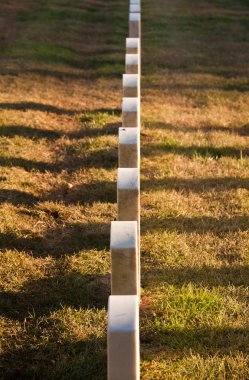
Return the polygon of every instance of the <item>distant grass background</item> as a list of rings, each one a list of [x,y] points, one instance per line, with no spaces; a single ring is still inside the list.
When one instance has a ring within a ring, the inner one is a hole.
[[[107,302],[110,291],[110,260],[109,245],[110,221],[116,219],[117,132],[121,122],[121,77],[124,70],[125,39],[128,32],[128,1],[78,0],[23,1],[9,0],[1,5],[0,26],[1,44],[0,71],[0,306],[0,379],[106,379],[106,338]],[[151,2],[143,0],[142,152],[142,226],[141,378],[179,380],[249,380],[249,306],[248,302],[249,256],[249,160],[248,156],[249,124],[249,70],[249,7],[246,0],[219,0],[192,2],[184,0]]]

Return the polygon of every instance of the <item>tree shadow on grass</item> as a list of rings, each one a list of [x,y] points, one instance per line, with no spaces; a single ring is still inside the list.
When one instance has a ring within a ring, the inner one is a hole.
[[[151,329],[153,331],[144,332],[142,327],[141,338],[142,345],[146,351],[146,356],[149,356],[151,360],[162,355],[171,357],[172,353],[176,353],[182,357],[191,350],[192,353],[200,354],[205,356],[218,354],[221,355],[229,355],[236,352],[247,352],[249,341],[248,328],[218,327],[211,327],[207,328],[203,327],[187,328],[167,328],[162,326]],[[158,318],[157,320],[157,327],[159,323]],[[167,348],[165,353],[165,347]]]
[[[153,83],[153,81],[150,81],[146,87],[150,89],[159,89],[162,91],[166,91],[171,90],[175,92],[175,91],[180,90],[178,91],[191,90],[201,91],[206,90],[216,90],[230,92],[235,91],[243,93],[244,92],[248,92],[249,90],[249,83],[237,84],[230,83],[226,84],[211,84],[199,83],[201,84],[195,83],[182,83],[178,82],[174,83]]]
[[[168,153],[183,155],[188,157],[193,158],[200,156],[204,158],[209,158],[209,157],[217,159],[223,157],[231,157],[240,159],[242,153],[242,156],[249,156],[249,149],[244,149],[234,148],[230,146],[223,147],[205,146],[198,146],[194,145],[188,146],[180,146],[175,143],[171,144],[166,142],[165,144],[144,145],[143,150],[143,154],[145,157],[149,157],[153,154],[157,153],[166,154],[170,154]]]
[[[54,189],[44,196],[38,197],[26,192],[17,190],[0,189],[0,203],[10,203],[17,206],[26,205],[28,206],[35,205],[39,202],[44,202],[48,201],[57,202],[61,202],[66,205],[71,205],[75,204],[80,205],[98,203],[116,203],[116,183],[109,181],[102,181],[98,182],[83,184],[70,188],[67,186],[63,185]]]
[[[28,45],[21,45],[19,52],[14,58],[16,61],[20,59],[23,63],[23,67],[14,68],[12,67],[5,67],[1,68],[1,75],[10,75],[14,76],[23,75],[38,75],[41,77],[51,77],[63,80],[79,80],[92,81],[100,79],[98,78],[111,79],[120,79],[125,69],[125,66],[123,56],[124,47],[121,45],[122,37],[125,38],[125,33],[122,33],[118,42],[119,46],[114,50],[111,48],[104,50],[100,50],[98,46],[96,51],[91,49],[86,52],[80,51],[75,51],[75,58],[70,58],[64,57],[60,54],[48,54],[44,45],[44,51],[39,54],[35,53],[33,49],[34,48],[42,46],[38,41],[34,41],[34,44]],[[56,49],[63,49],[65,48],[56,42],[53,46]],[[51,46],[48,44],[47,49]]]
[[[52,141],[57,139],[63,136],[63,134],[59,131],[50,130],[35,128],[30,127],[23,125],[8,125],[6,126],[0,126],[0,136],[3,137],[14,137],[19,136],[36,140],[44,138],[47,139],[52,140]]]
[[[78,272],[69,273],[27,282],[20,292],[0,292],[0,315],[25,323],[28,334],[32,334],[31,342],[26,341],[23,349],[15,349],[0,357],[0,361],[6,372],[2,372],[3,379],[42,379],[50,377],[61,379],[73,378],[77,379],[84,378],[101,379],[106,370],[106,338],[96,338],[90,337],[84,338],[83,332],[81,341],[78,337],[69,341],[71,342],[57,340],[56,336],[50,335],[50,339],[47,344],[39,346],[32,343],[32,339],[39,340],[42,332],[41,326],[36,324],[37,318],[48,316],[54,311],[60,310],[64,307],[79,308],[107,309],[108,297],[110,293],[110,275],[83,275]],[[50,327],[43,319],[44,331]],[[36,316],[29,320],[30,315]],[[91,365],[94,359],[94,367]]]
[[[176,126],[173,124],[162,122],[154,121],[156,122],[146,122],[146,120],[143,124],[146,128],[155,129],[161,129],[171,131],[176,131],[187,133],[195,133],[199,131],[206,133],[213,132],[221,132],[233,134],[243,136],[248,136],[249,134],[249,124],[246,124],[239,127],[233,128],[232,126],[230,127],[225,127],[218,125],[210,125],[204,124],[197,127],[181,126]]]
[[[70,139],[77,139],[87,137],[92,137],[112,135],[116,136],[118,132],[118,128],[120,127],[121,123],[116,122],[116,123],[111,122],[102,127],[81,127],[78,131],[72,132],[66,132],[62,130],[58,131],[42,129],[30,127],[23,125],[8,125],[4,127],[0,125],[0,137],[8,137],[10,138],[18,136],[35,140],[46,139],[51,141],[55,141],[60,138],[65,136]]]
[[[22,101],[24,102],[8,103],[0,103],[0,109],[5,110],[27,111],[29,110],[38,111],[60,115],[67,115],[71,116],[79,113],[83,111],[68,109],[64,109],[56,107],[56,106],[34,102]]]
[[[17,190],[1,189],[0,190],[0,204],[3,203],[10,203],[17,206],[22,204],[25,205],[32,205],[38,202],[39,198],[36,197],[32,195],[32,194]]]
[[[66,205],[81,205],[97,203],[116,203],[116,182],[106,181],[102,181],[85,184],[83,184],[70,188],[64,184],[52,190],[46,195],[40,197],[36,197],[29,193],[22,191],[17,190],[1,189],[0,192],[0,203],[10,203],[17,206],[24,205],[33,206],[40,202],[52,201],[53,202],[61,202]]]
[[[118,129],[121,125],[121,123],[116,122],[118,123],[108,123],[103,127],[86,127],[80,128],[80,130],[76,132],[71,132],[66,135],[70,138],[77,138],[92,137],[103,136],[112,135],[117,136],[118,132]]]
[[[48,113],[52,113],[58,115],[65,115],[72,116],[76,115],[81,114],[87,111],[88,116],[89,115],[98,113],[102,114],[106,114],[120,116],[121,112],[120,108],[112,108],[114,109],[106,108],[102,108],[91,110],[87,110],[60,108],[53,105],[27,101],[18,102],[0,103],[0,110],[5,110],[28,111],[30,110],[34,111],[38,111]],[[42,132],[46,133],[46,130],[42,130]]]
[[[169,178],[165,177],[167,178],[148,180],[141,180],[141,187],[143,191],[147,191],[151,190],[155,191],[170,190],[193,192],[195,193],[209,191],[207,190],[223,191],[235,189],[244,189],[249,190],[249,178],[226,177],[222,177],[214,178],[216,177],[206,178],[190,178],[190,179],[170,177]]]
[[[143,286],[150,286],[159,285],[162,283],[172,284],[177,286],[181,286],[190,283],[200,286],[209,287],[211,288],[219,286],[230,286],[230,285],[247,288],[249,285],[249,265],[237,265],[239,264],[226,265],[216,268],[207,266],[198,268],[192,267],[166,267],[162,268],[162,264],[156,262],[151,270],[147,270],[143,272],[142,280]]]
[[[229,218],[221,217],[223,218],[217,218],[205,216],[201,217],[183,217],[185,216],[162,218],[148,218],[143,220],[142,226],[142,232],[145,231],[161,230],[172,231],[182,233],[193,233],[206,234],[207,232],[211,232],[218,235],[222,235],[229,232],[248,231],[249,221],[249,215],[242,215],[240,216],[236,216]]]
[[[104,134],[114,134],[117,130],[117,126],[121,123],[108,121],[107,116],[112,117],[121,118],[121,108],[97,108],[92,110],[84,109],[71,109],[61,108],[48,104],[32,102],[19,102],[17,103],[0,103],[0,109],[7,110],[30,111],[39,111],[47,113],[53,113],[59,115],[67,115],[71,116],[80,115],[80,121],[85,125],[79,131],[71,132],[60,130],[59,131],[53,130],[40,129],[35,127],[31,127],[23,125],[12,125],[0,126],[0,135],[8,137],[19,136],[35,138],[47,138],[53,140],[62,136],[66,136],[70,138],[75,138],[91,136],[91,131],[94,137],[94,131],[97,135]],[[95,126],[92,128],[92,124],[94,122]],[[101,126],[97,126],[100,122]]]
[[[65,70],[53,67],[49,68],[43,67],[45,68],[33,67],[26,67],[18,68],[8,67],[4,66],[6,67],[1,67],[1,75],[4,76],[19,76],[21,72],[22,75],[27,75],[31,74],[38,75],[44,77],[52,77],[61,80],[69,80],[67,79],[76,80],[80,80],[82,79],[92,81],[93,79],[90,74],[91,73],[86,72],[85,74],[83,70],[75,71],[71,70],[73,69],[67,69]]]
[[[0,203],[11,203],[15,205],[34,205],[38,202],[50,201],[61,202],[66,205],[75,204],[92,204],[96,202],[107,203],[116,203],[116,182],[106,181],[101,181],[87,184],[83,184],[70,188],[64,185],[58,187],[49,192],[46,196],[36,197],[29,193],[23,191],[4,189],[0,190]],[[173,190],[197,193],[211,190],[215,190],[216,192],[237,189],[244,189],[249,190],[249,179],[245,178],[228,177],[220,178],[207,178],[195,179],[174,178],[166,178],[141,181],[141,188],[143,192],[152,191]]]
[[[62,202],[67,205],[72,204],[81,204],[79,205],[88,204],[92,204],[96,202],[105,203],[116,203],[117,190],[116,189],[116,182],[106,181],[95,182],[86,184],[82,184],[74,187],[70,189],[67,187],[59,187],[51,191],[48,195],[44,197],[41,201],[57,201]]]
[[[23,158],[15,157],[0,157],[0,167],[18,167],[23,169],[29,172],[36,171],[42,173],[48,172],[55,173],[59,173],[63,170],[67,170],[69,173],[78,169],[89,168],[103,168],[108,169],[117,167],[118,156],[118,152],[117,148],[111,148],[109,149],[101,149],[91,152],[87,152],[83,157],[79,157],[76,155],[68,155],[61,161],[53,163],[41,161],[36,161]]]
[[[0,357],[1,369],[1,380],[42,380],[51,378],[55,380],[66,380],[70,379],[79,380],[102,380],[107,378],[107,370],[106,365],[107,361],[106,346],[106,338],[96,338],[92,337],[88,339],[74,340],[53,341],[38,348],[33,347],[27,343],[24,348],[17,348]]]
[[[53,172],[55,171],[55,164],[52,163],[48,163],[40,161],[36,161],[22,158],[14,157],[10,156],[12,157],[0,157],[0,166],[3,167],[17,167],[22,168],[29,172],[34,171],[38,171],[42,173],[44,173],[48,171]]]
[[[54,171],[59,172],[62,170],[67,170],[68,172],[82,168],[102,168],[109,169],[117,167],[118,163],[118,148],[116,147],[114,148],[110,148],[100,149],[84,153],[80,156],[75,155],[71,155],[66,156],[62,162],[54,165]]]
[[[12,318],[17,320],[22,321],[30,314],[35,314],[36,317],[47,315],[53,311],[60,309],[61,307],[84,308],[103,308],[107,309],[108,297],[110,294],[110,275],[84,275],[78,272],[70,272],[52,277],[35,280],[25,283],[20,292],[5,291],[0,292],[0,314],[8,318]]]
[[[102,250],[109,249],[110,223],[86,223],[84,224],[76,223],[69,225],[63,225],[48,229],[43,236],[38,236],[26,237],[27,232],[23,231],[23,237],[17,236],[14,232],[6,233],[0,233],[0,249],[4,250],[8,249],[13,250],[25,251],[31,254],[35,257],[42,257],[51,256],[57,258],[66,255],[71,255],[83,250],[94,249]]]

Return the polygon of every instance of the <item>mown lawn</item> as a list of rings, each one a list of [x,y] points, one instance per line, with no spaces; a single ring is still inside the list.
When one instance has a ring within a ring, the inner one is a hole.
[[[121,77],[124,70],[124,49],[128,28],[128,1],[115,0],[36,0],[8,0],[1,6],[0,25],[1,44],[0,71],[0,303],[0,379],[83,379],[102,380],[106,378],[106,336],[107,302],[110,291],[109,229],[111,220],[116,218],[117,131],[121,121],[120,109],[122,96]],[[201,0],[194,3],[184,0],[143,0],[142,155],[141,189],[142,193],[142,236],[141,379],[146,380],[249,380],[249,176],[249,6],[247,0]]]

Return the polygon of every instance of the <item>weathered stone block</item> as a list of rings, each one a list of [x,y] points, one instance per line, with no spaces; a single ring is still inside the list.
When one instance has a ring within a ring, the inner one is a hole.
[[[123,96],[126,97],[139,97],[140,95],[140,78],[138,74],[123,74]]]
[[[140,130],[140,103],[139,98],[128,98],[124,97],[122,103],[122,127],[127,128],[139,128]]]
[[[108,306],[108,333],[107,331],[108,339],[108,380],[139,380],[140,376],[139,361],[140,361],[139,334],[139,302],[137,296],[123,295],[125,296],[110,296]]]
[[[138,254],[138,242],[137,223],[132,221],[117,221],[111,223],[111,289],[112,295],[138,295],[139,289],[139,276],[138,269],[139,271]]]
[[[117,192],[118,208],[118,221],[139,221],[139,215],[140,207],[139,203],[140,191],[139,168],[118,168]]]
[[[141,8],[140,4],[130,4],[130,13],[139,13],[141,12]]]
[[[140,56],[140,39],[138,38],[126,38],[126,54],[139,54]]]
[[[130,13],[129,18],[129,37],[132,38],[140,38],[141,36],[141,14],[139,13]]]
[[[140,138],[139,129],[137,128],[119,128],[119,167],[122,168],[139,168],[140,164]]]
[[[140,59],[138,54],[126,54],[125,57],[125,66],[126,74],[140,74]]]

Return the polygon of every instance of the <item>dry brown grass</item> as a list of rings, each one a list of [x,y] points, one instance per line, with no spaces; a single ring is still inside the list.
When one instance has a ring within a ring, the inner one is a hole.
[[[1,10],[0,29],[4,36],[1,60],[0,130],[0,345],[2,379],[102,379],[106,377],[106,307],[110,284],[109,241],[109,223],[116,218],[117,129],[120,124],[121,76],[124,66],[124,43],[127,32],[128,5],[122,2],[82,1],[18,2],[14,0],[5,3]],[[143,379],[233,379],[248,380],[248,324],[249,226],[248,89],[248,7],[245,1],[203,1],[192,5],[182,0],[171,2],[161,0],[155,3],[143,1],[143,40],[142,157],[142,264],[141,347]],[[113,14],[116,22],[109,22]],[[95,33],[89,33],[93,24]]]

